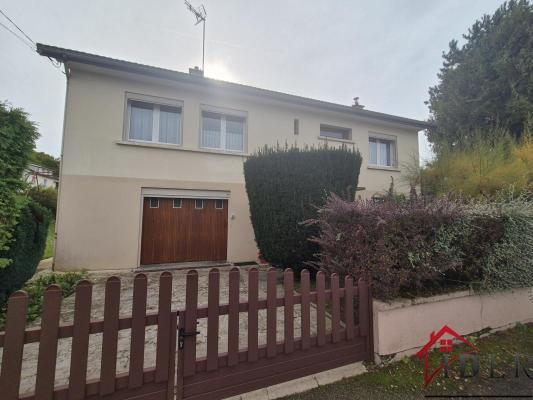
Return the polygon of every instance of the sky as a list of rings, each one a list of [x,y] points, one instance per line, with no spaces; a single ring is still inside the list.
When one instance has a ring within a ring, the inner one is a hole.
[[[355,96],[367,109],[422,120],[429,118],[429,111],[424,103],[428,98],[428,88],[438,83],[437,73],[442,64],[441,56],[452,39],[459,39],[482,14],[492,14],[504,0],[424,0],[310,1],[190,0],[195,7],[203,3],[207,11],[205,76],[347,105],[351,105]],[[0,0],[0,8],[36,42],[182,71],[201,63],[202,30],[181,0],[122,0],[99,0],[83,1],[61,0]],[[25,110],[37,124],[40,134],[36,149],[56,156],[60,156],[66,81],[64,74],[47,59],[37,55],[0,25],[0,99]],[[420,133],[420,155],[422,160],[430,159],[432,154],[427,139]],[[0,14],[0,23],[10,26],[8,21]]]

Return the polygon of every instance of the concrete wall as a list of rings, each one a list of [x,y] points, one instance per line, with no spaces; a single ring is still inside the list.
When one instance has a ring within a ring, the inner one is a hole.
[[[486,294],[477,294],[467,291],[412,300],[400,300],[389,304],[375,300],[373,305],[374,321],[374,348],[377,356],[397,355],[396,357],[413,354],[427,343],[431,332],[437,332],[446,324],[461,335],[465,335],[480,331],[484,329],[499,330],[511,327],[518,323],[524,323],[533,322],[533,288],[524,288]]]
[[[360,149],[364,159],[359,184],[367,188],[361,195],[366,196],[385,190],[393,176],[399,190],[409,191],[402,181],[403,164],[418,156],[418,142],[416,129],[393,125],[356,117],[241,95],[231,95],[224,91],[200,89],[196,86],[110,71],[83,65],[72,65],[68,84],[62,157],[55,263],[57,269],[124,269],[138,267],[139,259],[141,192],[142,187],[178,189],[219,190],[230,191],[229,214],[235,214],[229,225],[228,261],[242,261],[255,260],[257,254],[250,222],[242,167],[247,155],[265,144],[317,144],[325,142],[319,136],[320,124],[328,124],[352,129],[352,144]],[[127,92],[183,101],[182,122],[182,145],[178,147],[134,144],[123,139]],[[199,149],[200,113],[202,104],[247,112],[247,147],[244,154],[230,154]],[[370,132],[395,136],[397,140],[398,168],[376,169],[367,166],[368,140]],[[299,135],[293,135],[294,118],[300,119]],[[340,146],[342,142],[329,140],[329,145]]]

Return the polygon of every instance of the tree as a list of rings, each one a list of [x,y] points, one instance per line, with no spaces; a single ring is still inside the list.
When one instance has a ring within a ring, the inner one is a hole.
[[[35,145],[35,140],[39,137],[34,123],[29,120],[27,114],[22,109],[9,107],[6,103],[0,102],[0,251],[7,250],[9,246],[20,209],[18,202],[18,193],[24,185],[21,178],[23,172],[27,165],[31,153]],[[0,257],[0,269],[9,264],[9,259]]]
[[[428,140],[433,143],[437,154],[445,146],[455,147],[469,141],[476,131],[487,131],[497,126],[510,132],[516,138],[520,138],[533,114],[533,9],[528,0],[512,0],[505,3],[491,16],[485,15],[473,25],[463,37],[467,42],[460,47],[457,40],[452,40],[449,45],[449,51],[443,54],[444,62],[439,74],[439,83],[429,89],[429,106],[431,117],[437,127],[429,131]]]
[[[59,160],[48,154],[43,152],[39,152],[33,151],[30,157],[30,161],[38,165],[49,169],[53,171],[55,177],[59,176]]]

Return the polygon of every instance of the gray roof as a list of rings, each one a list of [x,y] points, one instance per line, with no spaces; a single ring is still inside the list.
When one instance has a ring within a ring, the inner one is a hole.
[[[318,108],[323,110],[332,111],[399,124],[420,129],[425,129],[433,127],[432,123],[353,107],[274,91],[259,88],[251,86],[233,83],[182,72],[126,61],[68,49],[37,43],[37,50],[40,55],[53,58],[64,63],[72,62],[86,64],[121,71],[174,81],[188,83],[215,89],[215,88],[248,95],[255,96],[307,106]]]

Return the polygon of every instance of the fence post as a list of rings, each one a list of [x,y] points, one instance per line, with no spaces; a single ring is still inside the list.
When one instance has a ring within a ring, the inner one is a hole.
[[[374,351],[373,347],[372,314],[372,301],[370,288],[366,281],[363,278],[359,278],[358,283],[359,311],[359,323],[360,335],[366,338],[367,354],[367,360],[372,360]]]
[[[24,336],[26,320],[28,297],[26,293],[22,291],[17,291],[10,296],[8,304],[4,345],[2,359],[2,367],[0,375],[0,390],[4,399],[9,400],[14,400],[18,399],[21,376],[21,372],[24,343]]]

